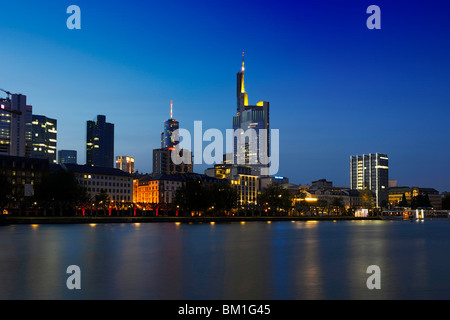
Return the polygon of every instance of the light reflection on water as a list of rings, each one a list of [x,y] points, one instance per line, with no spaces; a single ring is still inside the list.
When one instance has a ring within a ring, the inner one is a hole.
[[[448,254],[450,247],[450,221],[426,221],[422,223],[395,221],[311,221],[301,222],[186,224],[164,223],[73,225],[21,225],[0,227],[0,299],[274,299],[450,299],[450,259]],[[367,269],[371,264],[381,267],[381,290],[370,290],[366,287]],[[81,290],[68,290],[66,268],[70,265],[78,265],[81,270]]]

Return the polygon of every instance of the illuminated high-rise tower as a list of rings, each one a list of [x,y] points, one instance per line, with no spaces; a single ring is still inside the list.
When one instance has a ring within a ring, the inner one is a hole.
[[[116,168],[129,173],[132,174],[134,173],[134,164],[135,160],[133,157],[125,156],[116,156]]]
[[[26,95],[18,94],[12,94],[8,92],[8,98],[0,98],[0,154],[11,155],[9,156],[31,157],[32,132],[32,106],[28,105],[27,106]]]
[[[389,183],[389,157],[385,154],[378,153],[374,154],[368,154],[353,156],[350,157],[350,188],[360,190],[371,190],[375,195],[375,203],[376,207],[380,207],[385,206],[388,202],[389,193],[388,189]]]
[[[174,119],[173,118],[173,101],[171,101],[170,118],[164,122],[164,130],[161,134],[161,148],[171,148],[175,146],[176,144],[172,135],[175,130],[179,129],[179,122]]]
[[[254,173],[266,175],[260,170],[263,168],[269,166],[261,163],[259,155],[260,153],[260,143],[266,150],[266,156],[269,157],[270,144],[269,117],[269,101],[261,101],[254,105],[249,105],[248,100],[248,95],[245,90],[244,81],[244,74],[245,70],[244,61],[244,52],[242,55],[242,64],[241,71],[237,73],[237,115],[233,117],[233,129],[235,130],[242,129],[244,133],[249,129],[255,129],[256,137],[244,138],[248,135],[245,134],[235,137],[234,146],[234,163],[237,164],[239,160],[238,153],[242,155],[245,163],[238,163],[251,166]],[[261,129],[266,129],[265,144],[259,140]],[[252,143],[254,147],[251,147]]]
[[[165,174],[188,173],[193,173],[192,154],[189,150],[183,149],[180,151],[179,156],[190,160],[189,163],[175,163],[172,159],[172,153],[179,142],[175,138],[173,134],[175,130],[179,129],[179,122],[173,119],[173,103],[171,100],[170,118],[164,122],[164,130],[161,134],[161,149],[153,149],[153,174]]]
[[[102,115],[98,115],[96,121],[87,121],[86,150],[86,164],[96,166],[114,168],[114,124],[106,122],[106,116]]]
[[[48,159],[52,163],[56,163],[57,135],[57,120],[41,115],[32,115],[32,144],[31,157],[35,158]]]

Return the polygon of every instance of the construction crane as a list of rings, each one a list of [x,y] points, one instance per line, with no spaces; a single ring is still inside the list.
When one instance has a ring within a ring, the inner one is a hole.
[[[14,114],[21,115],[22,113],[22,112],[15,110],[6,110],[4,106],[2,104],[0,110]],[[9,101],[10,99],[10,95],[11,97],[12,93],[6,90],[0,88],[0,92],[1,91],[5,92],[8,96]]]

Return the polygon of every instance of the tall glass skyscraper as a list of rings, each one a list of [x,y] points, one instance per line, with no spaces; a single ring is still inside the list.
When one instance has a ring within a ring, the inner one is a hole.
[[[171,100],[171,108],[170,119],[166,120],[164,123],[164,130],[161,134],[161,148],[170,148],[174,147],[177,143],[174,141],[173,132],[178,129],[179,129],[179,122],[174,119],[173,118],[173,103]]]
[[[56,163],[57,135],[57,120],[41,115],[32,115],[32,142],[31,157],[36,158],[44,159],[48,159],[52,163]]]
[[[260,145],[266,149],[265,152],[266,156],[269,157],[270,144],[269,115],[269,101],[261,101],[254,105],[248,105],[248,95],[245,90],[244,81],[244,53],[242,59],[242,66],[241,71],[237,73],[237,115],[233,117],[233,130],[242,129],[243,134],[236,135],[234,139],[234,164],[243,164],[251,166],[254,173],[266,175],[261,170],[269,165],[260,163]],[[260,129],[266,129],[265,141],[260,141]],[[249,129],[254,129],[255,136],[247,135],[244,133]],[[241,154],[241,160],[238,159]]]
[[[132,174],[134,173],[134,166],[135,160],[133,157],[125,156],[116,156],[116,168],[129,173]]]
[[[11,94],[9,97],[0,99],[0,154],[15,156],[27,157],[31,156],[32,131],[31,127],[32,117],[32,106],[26,104],[26,95],[18,94]]]
[[[389,179],[388,168],[389,170],[389,160],[387,154],[375,153],[377,154],[359,155],[350,157],[350,188],[358,190],[371,190],[375,195],[375,203],[376,207],[380,207],[388,203],[389,193],[388,189]]]
[[[106,116],[102,115],[98,115],[96,121],[87,121],[86,150],[86,164],[96,166],[114,168],[114,124],[106,122]]]

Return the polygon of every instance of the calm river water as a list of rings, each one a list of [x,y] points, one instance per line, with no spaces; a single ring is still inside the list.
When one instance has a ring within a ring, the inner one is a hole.
[[[130,224],[62,225],[16,225],[0,227],[0,299],[222,299],[450,299],[450,220],[417,222],[379,221],[264,222],[199,224],[152,223]],[[81,271],[81,290],[69,290],[66,285],[67,269],[71,265],[78,265]],[[368,290],[366,283],[369,275],[366,268],[371,265],[378,265],[381,271],[381,289]]]

